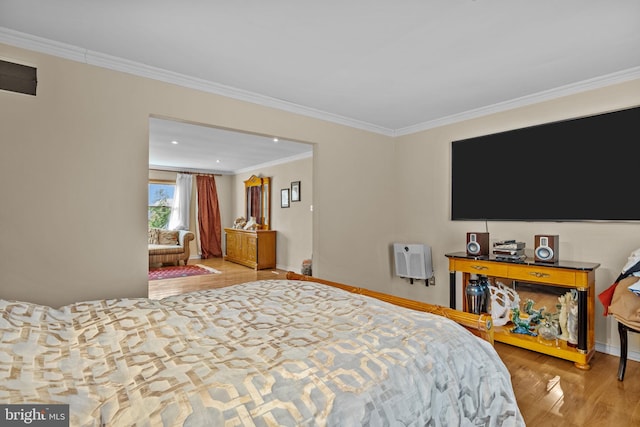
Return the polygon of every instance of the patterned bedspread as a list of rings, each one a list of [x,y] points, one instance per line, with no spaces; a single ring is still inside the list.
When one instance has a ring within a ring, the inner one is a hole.
[[[511,385],[510,376],[494,349],[453,322],[438,316],[409,310],[312,282],[275,280],[253,282],[221,289],[190,293],[158,300],[142,299],[120,299],[83,302],[55,309],[39,305],[0,300],[0,403],[69,403],[72,426],[301,426],[428,426],[524,426]]]

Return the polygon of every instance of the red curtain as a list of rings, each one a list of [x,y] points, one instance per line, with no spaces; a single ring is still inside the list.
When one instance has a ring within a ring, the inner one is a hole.
[[[214,176],[208,176],[198,175],[196,178],[197,188],[198,218],[201,247],[201,258],[222,257],[221,234],[221,224],[218,199]]]

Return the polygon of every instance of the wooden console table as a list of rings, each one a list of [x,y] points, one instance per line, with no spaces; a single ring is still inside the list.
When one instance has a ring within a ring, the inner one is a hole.
[[[470,256],[465,252],[457,252],[444,255],[449,259],[450,283],[450,307],[456,309],[456,272],[462,272],[462,289],[463,310],[467,311],[465,294],[471,273],[510,280],[514,283],[524,283],[535,286],[550,286],[577,290],[578,300],[578,340],[577,347],[570,347],[564,340],[557,340],[557,344],[549,345],[540,342],[537,337],[509,332],[513,325],[495,326],[494,336],[495,341],[501,342],[572,361],[576,367],[586,370],[590,369],[589,363],[595,351],[594,313],[595,309],[595,270],[600,264],[568,261],[559,261],[555,263],[546,263],[534,262],[533,258],[524,261],[512,262],[497,260],[492,256],[476,257]]]

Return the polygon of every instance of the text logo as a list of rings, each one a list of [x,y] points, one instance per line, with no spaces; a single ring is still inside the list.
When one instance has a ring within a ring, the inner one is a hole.
[[[69,404],[0,404],[0,427],[19,426],[64,427],[69,427]]]

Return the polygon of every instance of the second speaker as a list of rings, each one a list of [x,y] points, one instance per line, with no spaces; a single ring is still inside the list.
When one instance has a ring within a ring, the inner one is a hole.
[[[543,262],[554,263],[558,261],[559,257],[559,235],[535,235],[534,242],[535,247],[534,254],[534,258],[536,262]]]

